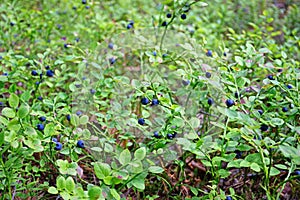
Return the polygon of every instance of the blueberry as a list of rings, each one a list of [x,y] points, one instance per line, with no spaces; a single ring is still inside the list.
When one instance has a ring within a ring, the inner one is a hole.
[[[64,44],[64,48],[68,48],[69,46],[69,44]]]
[[[10,26],[14,26],[16,24],[14,22],[10,22]]]
[[[288,84],[286,87],[289,89],[292,89],[292,85]]]
[[[167,136],[168,139],[173,139],[174,135],[170,133],[168,133]]]
[[[296,175],[300,176],[300,170],[297,170],[293,173]]]
[[[46,117],[42,116],[38,118],[40,119],[39,120],[42,122],[46,121]]]
[[[282,110],[284,112],[288,112],[288,108],[287,107],[283,107]]]
[[[62,149],[62,144],[60,142],[56,142],[55,147],[54,149],[58,151]]]
[[[277,69],[277,73],[278,71],[279,73],[283,71],[283,69],[279,68],[281,69]]]
[[[76,114],[78,116],[82,115],[82,112],[81,111],[77,111]]]
[[[166,17],[169,18],[173,17],[172,16],[172,14],[171,13],[167,13]]]
[[[47,69],[45,70],[49,70],[50,68],[51,67],[47,65],[45,68]]]
[[[182,14],[181,17],[182,20],[185,20],[186,18],[186,14]]]
[[[261,116],[263,113],[263,111],[262,110],[258,110],[258,112]]]
[[[212,98],[208,98],[207,103],[209,104],[207,105],[212,105],[214,102]]]
[[[275,80],[273,76],[272,75],[268,75],[268,79],[271,80]]]
[[[44,125],[42,124],[37,124],[37,129],[41,131],[45,130],[44,129]]]
[[[48,70],[47,69],[46,74],[48,77],[53,77],[54,75],[54,71],[52,70]]]
[[[129,25],[133,26],[134,25],[134,21],[132,20],[130,20],[129,23]]]
[[[0,102],[0,106],[3,106],[3,102]]]
[[[1,75],[5,76],[8,76],[8,73],[6,72]]]
[[[40,78],[42,81],[43,74],[44,73],[40,73]]]
[[[168,56],[168,54],[163,54],[162,57],[164,58]]]
[[[145,119],[141,118],[138,119],[138,124],[143,125],[145,124]]]
[[[80,88],[81,86],[81,84],[75,84],[76,89],[77,88]]]
[[[231,99],[227,99],[226,102],[225,102],[228,108],[234,105],[236,103]]]
[[[156,51],[153,51],[153,56],[157,56],[157,55]]]
[[[41,101],[43,100],[43,99],[40,95],[37,99]]]
[[[242,157],[242,152],[238,150],[235,151],[236,155],[235,157],[239,159]]]
[[[157,131],[155,131],[153,135],[153,137],[158,138],[160,138],[159,132]]]
[[[96,92],[96,90],[95,89],[91,89],[90,92],[91,94],[95,94]]]
[[[212,52],[213,51],[209,50],[206,52],[206,56],[211,57],[212,57]]]
[[[260,128],[260,130],[264,132],[268,130],[269,127],[265,124],[262,124]]]
[[[210,78],[211,77],[211,73],[210,72],[206,72],[205,76],[207,77],[205,78]]]
[[[185,86],[189,85],[190,83],[190,81],[188,80],[182,80],[182,84]]]
[[[109,61],[112,66],[116,61],[116,59],[112,57],[113,58],[109,58]]]
[[[72,7],[73,10],[77,10],[77,7],[75,6]]]
[[[66,117],[69,122],[71,120],[71,116],[68,114]]]
[[[227,54],[225,51],[223,54],[226,58]]]
[[[52,141],[56,143],[58,142],[57,138],[52,138]]]
[[[141,100],[141,102],[143,105],[147,105],[149,103],[149,99],[145,97],[144,96]]]
[[[235,94],[235,98],[239,98],[239,96],[240,96],[238,92],[235,92],[234,96]]]
[[[162,26],[164,27],[167,26],[167,22],[165,21],[163,21],[161,25]]]
[[[62,27],[62,25],[58,24],[57,27],[59,29],[63,28]]]
[[[89,9],[91,7],[89,6],[85,6],[86,9]]]
[[[80,41],[80,38],[76,37],[75,40],[77,43]]]
[[[82,4],[86,4],[88,2],[86,0],[82,0]]]
[[[232,200],[232,197],[230,196],[226,196],[226,200]]]
[[[127,27],[127,29],[130,29],[134,27],[130,24],[128,24]]]
[[[77,145],[77,147],[81,148],[85,148],[84,143],[84,141],[82,140],[78,140]]]
[[[157,99],[152,99],[152,105],[154,106],[159,104],[159,100]]]
[[[108,46],[108,48],[113,49],[114,46],[113,43],[109,43]]]
[[[35,76],[39,75],[38,74],[36,70],[32,70],[31,73],[31,75]]]

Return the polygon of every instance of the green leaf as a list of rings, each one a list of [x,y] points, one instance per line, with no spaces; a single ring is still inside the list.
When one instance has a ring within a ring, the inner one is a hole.
[[[256,163],[251,163],[250,168],[256,172],[260,172],[261,170],[258,164]]]
[[[127,149],[126,149],[122,151],[119,157],[119,162],[123,165],[124,165],[128,164],[131,160],[131,154],[129,150]]]
[[[71,124],[76,127],[80,125],[80,121],[78,116],[73,114],[71,116]]]
[[[55,187],[51,186],[48,188],[48,193],[53,194],[58,194],[58,191]]]
[[[63,176],[59,176],[56,181],[56,185],[58,190],[64,190],[66,187],[66,181],[64,177]]]
[[[8,99],[10,107],[15,108],[17,108],[19,104],[19,98],[16,94],[12,93],[11,95],[10,93],[9,101]]]
[[[99,179],[103,179],[108,176],[110,175],[111,169],[109,165],[105,163],[100,163],[98,162],[94,164],[94,170],[96,175]]]
[[[90,118],[86,115],[82,115],[84,116],[81,116],[79,122],[80,120],[80,124],[84,125],[88,123],[89,119]]]
[[[138,160],[143,160],[145,158],[146,154],[146,148],[144,147],[140,147],[142,148],[137,149],[134,154],[134,158]]]
[[[21,105],[19,109],[18,110],[17,114],[20,119],[22,119],[26,117],[28,115],[29,111],[29,107],[25,105]]]
[[[0,117],[0,124],[4,124],[2,125],[7,126],[8,122],[9,121],[5,118],[1,116]]]
[[[16,114],[14,110],[11,108],[5,107],[2,111],[2,115],[3,115],[9,118],[14,118]]]
[[[277,126],[283,125],[284,124],[284,120],[279,118],[272,118],[271,120],[271,124]]]
[[[121,199],[119,194],[118,193],[115,189],[110,189],[110,193],[116,200],[120,200]]]
[[[280,171],[274,167],[271,167],[270,174],[270,176],[275,176],[281,173],[280,172]]]
[[[66,188],[71,194],[73,192],[75,188],[75,184],[73,178],[72,177],[68,177],[66,180]]]
[[[191,124],[192,128],[198,128],[200,125],[200,120],[198,118],[194,117],[192,117],[189,122]]]
[[[102,194],[102,190],[101,188],[97,186],[92,186],[94,187],[89,188],[88,193],[89,199],[92,200],[97,200]]]
[[[70,194],[65,191],[61,191],[63,192],[60,192],[61,197],[65,200],[69,200],[71,198]]]
[[[143,165],[141,161],[140,160],[137,160],[133,161],[129,163],[129,168],[130,172],[135,173],[133,174],[141,173],[143,170]]]
[[[150,171],[148,172],[155,173],[160,173],[164,172],[164,169],[162,167],[156,166],[150,166],[148,170]]]
[[[147,175],[147,173],[142,173],[140,174],[133,179],[132,179],[130,183],[135,187],[140,190],[144,190],[145,188],[144,180]]]
[[[0,132],[0,145],[1,147],[4,142],[4,137],[5,139],[4,134],[4,132],[2,132],[4,131]]]
[[[243,66],[243,61],[242,57],[238,56],[233,57],[235,58],[235,61],[239,64],[237,65]]]

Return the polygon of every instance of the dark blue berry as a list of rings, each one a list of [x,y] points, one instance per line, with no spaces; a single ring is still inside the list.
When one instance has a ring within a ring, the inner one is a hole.
[[[31,73],[31,75],[35,76],[39,75],[38,74],[36,70],[32,70]]]
[[[148,98],[144,97],[141,99],[141,103],[144,105],[146,105],[150,102]]]
[[[77,147],[81,148],[85,148],[84,143],[84,141],[82,140],[78,140],[77,145]]]
[[[82,4],[86,4],[88,2],[86,0],[82,0]]]
[[[43,122],[46,121],[46,117],[42,116],[38,118],[40,119],[39,120]]]
[[[153,51],[153,56],[157,56],[157,55],[156,51]]]
[[[0,106],[3,106],[4,105],[3,102],[0,102]]]
[[[47,65],[45,68],[47,69],[45,70],[49,70],[50,68],[51,67]]]
[[[182,14],[181,17],[181,19],[185,20],[186,18],[186,14]]]
[[[158,138],[160,138],[159,132],[157,131],[155,131],[153,135],[153,137]]]
[[[76,114],[78,116],[82,115],[82,112],[81,111],[77,111]]]
[[[44,125],[42,124],[38,124],[37,127],[38,130],[43,131],[44,129]]]
[[[288,84],[287,87],[288,89],[292,89],[292,85]]]
[[[264,132],[268,130],[269,127],[265,124],[262,124],[260,128],[260,130]]]
[[[40,73],[40,78],[42,81],[43,74],[44,73]]]
[[[162,57],[164,58],[168,56],[168,54],[163,54]]]
[[[130,24],[128,24],[127,27],[127,29],[130,29],[134,27]]]
[[[72,7],[73,10],[77,10],[77,7],[75,6]]]
[[[278,71],[279,73],[283,71],[283,69],[279,68],[281,69],[277,69],[277,73]]]
[[[263,113],[263,111],[262,110],[258,110],[258,112],[261,116]]]
[[[284,112],[288,112],[288,108],[287,107],[283,107],[282,110]]]
[[[225,51],[223,54],[226,58],[227,54]]]
[[[54,75],[54,71],[52,70],[48,70],[47,69],[46,74],[48,77],[53,77]]]
[[[64,44],[64,48],[68,48],[69,46],[69,44]]]
[[[112,66],[116,61],[116,59],[112,57],[113,58],[109,58],[109,61]]]
[[[172,16],[172,14],[171,13],[167,13],[166,17],[169,18],[173,17]]]
[[[227,99],[225,103],[226,103],[226,105],[228,108],[234,105],[236,103],[231,99]]]
[[[14,22],[10,22],[10,26],[14,26],[16,24]]]
[[[157,99],[152,99],[152,105],[154,106],[159,104],[159,100]]]
[[[114,46],[113,43],[109,43],[108,46],[108,48],[113,49]]]
[[[6,72],[1,75],[5,76],[8,76],[8,73]]]
[[[39,95],[38,100],[42,101],[44,99],[40,96]]]
[[[209,104],[207,105],[212,105],[214,102],[212,98],[208,98],[207,103]]]
[[[275,80],[273,76],[272,75],[268,75],[268,79],[271,80]]]
[[[89,6],[85,6],[86,9],[89,9],[91,7]]]
[[[66,117],[69,122],[71,120],[71,116],[68,114]]]
[[[235,151],[236,155],[235,157],[239,159],[242,157],[242,152],[238,150]]]
[[[145,119],[141,118],[138,119],[138,124],[143,125],[145,124]]]
[[[90,92],[91,94],[95,94],[96,92],[96,90],[95,89],[91,89]]]
[[[168,133],[167,136],[168,139],[173,139],[174,135],[170,133]]]
[[[163,21],[161,25],[161,26],[165,27],[163,26],[167,26],[167,22],[165,21]]]
[[[57,138],[52,138],[52,141],[56,143],[58,142]]]
[[[76,89],[77,88],[80,88],[81,86],[81,84],[75,84]]]
[[[188,80],[182,80],[182,84],[185,86],[189,85],[190,83],[190,81]]]
[[[56,142],[55,147],[54,149],[58,151],[62,149],[62,144],[60,142]]]
[[[239,93],[237,92],[235,92],[234,96],[235,94],[235,98],[239,98]]]
[[[226,200],[232,200],[232,197],[230,196],[226,196]]]
[[[300,170],[297,170],[293,173],[296,175],[300,176]]]
[[[129,25],[133,26],[134,25],[134,21],[132,20],[130,20],[129,23]]]
[[[212,52],[213,51],[209,50],[206,52],[206,56],[211,57],[212,57]]]
[[[205,78],[210,78],[211,77],[211,73],[210,72],[206,72],[205,76],[207,77]]]

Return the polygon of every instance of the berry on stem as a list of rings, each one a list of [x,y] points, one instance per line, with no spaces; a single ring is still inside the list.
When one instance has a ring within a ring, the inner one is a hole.
[[[45,130],[44,129],[44,125],[42,124],[37,124],[37,129],[41,131]]]
[[[143,125],[145,124],[145,119],[143,118],[139,118],[138,120],[138,124]]]
[[[231,99],[227,99],[225,103],[226,103],[226,105],[228,108],[234,105],[236,103]]]
[[[78,140],[77,145],[77,147],[81,148],[85,148],[84,143],[84,141],[82,140]]]
[[[143,105],[147,105],[149,103],[149,99],[145,97],[144,96],[141,100],[141,102]]]
[[[62,144],[60,142],[56,142],[55,147],[54,149],[58,151],[62,149]]]

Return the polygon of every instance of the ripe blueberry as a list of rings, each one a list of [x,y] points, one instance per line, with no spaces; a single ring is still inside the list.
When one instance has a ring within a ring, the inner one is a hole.
[[[169,18],[173,17],[172,16],[172,14],[171,13],[167,13],[166,17]]]
[[[113,49],[114,46],[113,43],[109,43],[108,46],[108,48]]]
[[[182,80],[182,84],[185,86],[189,85],[190,83],[190,81],[188,80]]]
[[[157,55],[156,51],[153,51],[153,56],[157,56]]]
[[[230,196],[226,196],[226,200],[232,200],[232,197]]]
[[[47,69],[46,74],[48,77],[53,77],[54,75],[54,71],[52,70],[48,70]]]
[[[288,84],[287,87],[288,89],[292,89],[292,85]]]
[[[81,111],[77,111],[76,114],[78,116],[82,115],[82,112]]]
[[[134,27],[130,24],[128,24],[127,27],[127,29],[130,29]]]
[[[47,65],[45,68],[46,68],[46,70],[50,69],[50,66]]]
[[[206,56],[211,57],[212,57],[212,52],[213,51],[209,50],[206,52]]]
[[[82,0],[82,4],[86,4],[88,2],[86,0]]]
[[[56,142],[55,147],[54,149],[58,151],[62,149],[62,144],[60,142]]]
[[[186,18],[186,14],[182,14],[181,17],[182,20],[185,20]]]
[[[227,54],[225,51],[223,54],[226,58]]]
[[[300,170],[297,170],[293,173],[296,175],[300,176]]]
[[[52,141],[56,143],[57,142],[58,142],[57,138],[52,138]]]
[[[155,131],[153,135],[153,137],[158,138],[160,138],[159,132],[157,131]]]
[[[287,107],[283,107],[282,110],[284,112],[288,112],[288,108]]]
[[[109,58],[109,61],[112,66],[116,61],[116,59],[112,57],[113,58]]]
[[[161,25],[161,26],[165,27],[163,26],[167,26],[167,22],[165,21],[163,21]]]
[[[1,75],[5,76],[8,76],[8,73],[6,72]]]
[[[93,94],[97,93],[96,92],[96,90],[94,89],[90,89],[90,93]]]
[[[39,95],[38,100],[42,101],[44,99],[40,96]]]
[[[159,104],[159,100],[157,99],[152,99],[152,105],[154,106]]]
[[[214,102],[212,98],[208,98],[207,103],[209,104],[207,105],[212,105]]]
[[[280,72],[279,73],[283,71],[281,68],[276,70],[278,71],[276,72]]]
[[[129,25],[133,26],[134,25],[134,21],[132,20],[130,20],[129,23]]]
[[[262,110],[258,110],[258,112],[261,116],[263,113],[263,111]]]
[[[45,130],[44,129],[44,125],[42,124],[37,124],[37,129],[41,131]]]
[[[31,73],[31,75],[35,76],[39,75],[38,74],[36,70],[32,70]]]
[[[170,133],[168,133],[167,136],[168,139],[173,139],[174,135]]]
[[[272,75],[268,75],[268,79],[271,80],[275,80],[273,76]]]
[[[42,116],[38,118],[40,119],[39,120],[43,122],[46,121],[46,117]]]
[[[228,108],[234,105],[235,104],[233,100],[231,99],[227,99],[226,102],[225,102]]]
[[[205,78],[210,78],[211,77],[211,73],[210,72],[206,72],[205,76],[207,77]]]
[[[69,122],[71,120],[71,116],[68,114],[66,117]]]
[[[81,148],[85,148],[84,143],[84,141],[82,140],[78,140],[77,145],[77,147]]]
[[[262,124],[260,128],[260,130],[264,132],[268,130],[269,127],[265,124]]]
[[[235,94],[235,98],[239,98],[239,96],[240,96],[238,92],[235,92],[234,96]]]
[[[145,124],[145,119],[141,118],[138,119],[138,124],[143,125]]]
[[[141,100],[141,102],[143,105],[147,105],[149,103],[149,99],[145,97],[144,96]]]
[[[16,24],[14,22],[10,22],[10,26],[14,26]]]
[[[242,152],[238,150],[235,151],[236,155],[235,157],[239,159],[240,158],[242,157]]]

